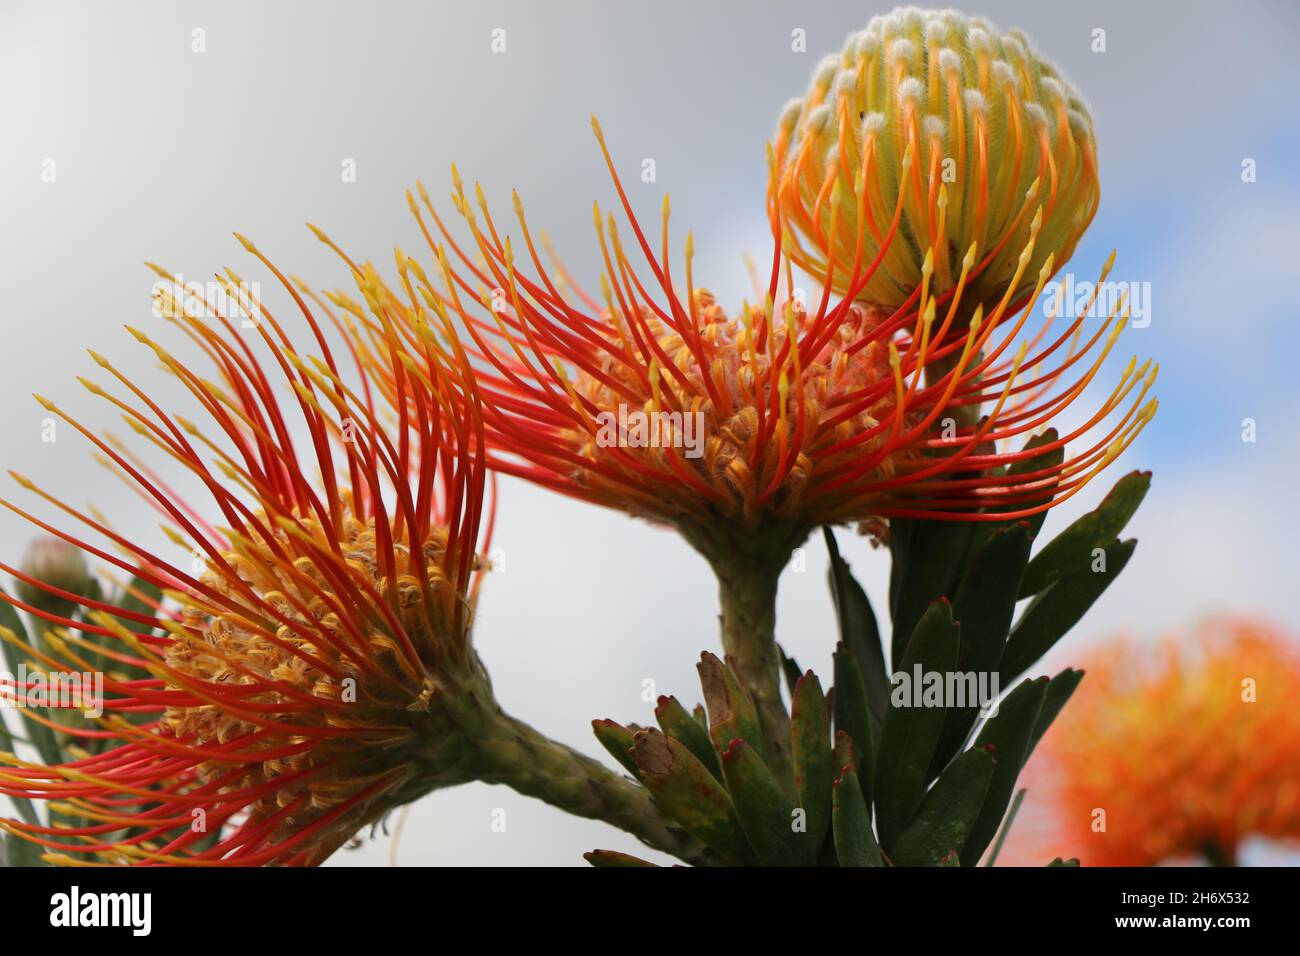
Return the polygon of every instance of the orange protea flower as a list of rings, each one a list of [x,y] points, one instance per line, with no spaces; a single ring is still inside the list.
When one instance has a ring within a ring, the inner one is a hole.
[[[954,11],[926,11],[909,8],[873,18],[864,31],[850,37],[842,53],[821,61],[807,95],[788,104],[781,117],[774,150],[777,213],[786,224],[785,249],[795,263],[821,279],[830,276],[836,291],[891,309],[910,300],[929,267],[938,293],[954,288],[963,267],[962,254],[971,249],[975,261],[966,278],[969,306],[997,301],[1007,292],[1016,306],[1032,292],[1039,270],[1051,259],[1057,269],[1067,261],[1098,208],[1099,194],[1095,136],[1089,112],[1071,83],[1016,29],[1004,35],[989,23]],[[858,278],[863,263],[878,263],[869,276]]]
[[[1032,303],[1015,312],[1010,293],[974,307],[970,323],[955,322],[977,259],[968,253],[952,289],[935,295],[931,257],[907,305],[889,311],[822,291],[815,307],[800,304],[778,246],[762,303],[730,314],[693,281],[691,238],[687,238],[683,284],[674,282],[667,243],[668,203],[664,202],[662,251],[655,253],[635,217],[597,127],[598,137],[648,276],[641,276],[621,240],[616,218],[597,215],[603,306],[581,290],[560,264],[548,273],[516,196],[520,236],[536,278],[528,278],[510,237],[499,231],[480,190],[473,205],[456,175],[452,202],[468,224],[473,247],[462,248],[423,191],[408,199],[436,259],[436,282],[415,259],[397,251],[400,292],[389,290],[372,268],[350,265],[369,282],[365,306],[340,293],[336,296],[379,379],[455,324],[477,372],[492,467],[587,500],[675,526],[708,553],[713,538],[725,538],[725,548],[785,529],[782,539],[795,544],[816,525],[903,517],[993,520],[980,509],[995,502],[1006,509],[996,519],[1033,515],[1072,495],[1128,445],[1155,411],[1147,396],[1157,368],[1131,360],[1113,391],[1083,423],[1034,453],[1005,447],[1050,425],[1092,382],[1127,321],[1120,308],[1085,334],[1082,316],[1053,334],[1051,321],[1027,334]],[[1088,444],[1057,468],[1007,478],[998,469],[1086,437]],[[1034,255],[1041,216],[1035,212],[1015,276],[1018,285]],[[1035,299],[1052,270],[1051,253],[1032,282]]]
[[[417,416],[391,441],[372,412],[364,370],[359,391],[345,385],[321,329],[295,291],[323,359],[301,356],[269,310],[257,311],[256,332],[272,361],[259,360],[230,317],[213,309],[214,322],[190,314],[164,290],[161,312],[208,355],[222,381],[204,379],[140,330],[134,333],[199,403],[210,422],[205,430],[162,406],[103,357],[91,353],[118,388],[82,381],[90,391],[115,405],[135,432],[206,490],[224,527],[212,525],[123,443],[96,435],[44,398],[40,402],[88,438],[106,464],[140,493],[165,520],[167,535],[195,558],[171,563],[111,528],[104,517],[76,510],[17,475],[18,481],[86,527],[86,539],[55,527],[6,499],[5,507],[133,580],[121,605],[78,594],[2,563],[24,585],[66,601],[64,608],[3,593],[3,600],[49,626],[43,641],[25,644],[10,628],[0,633],[30,658],[32,671],[90,673],[95,654],[106,660],[102,722],[74,727],[31,716],[83,743],[61,766],[43,766],[5,754],[0,795],[47,801],[60,822],[47,826],[7,819],[0,828],[52,850],[50,859],[207,865],[314,864],[392,808],[434,788],[473,778],[476,728],[496,715],[488,680],[470,642],[485,484],[480,422],[472,396],[448,397],[455,385],[437,369],[441,357],[426,354]],[[282,403],[271,383],[278,377],[290,386],[291,401]]]
[[[1086,674],[1062,721],[1054,724],[1029,767],[1028,825],[1022,834],[1011,830],[1018,857],[1046,853],[1079,858],[1084,865],[1147,866],[1202,857],[1214,863],[1234,862],[1242,842],[1252,836],[1295,842],[1300,836],[1300,645],[1270,625],[1245,619],[1218,619],[1203,624],[1190,641],[1183,635],[1153,649],[1133,643],[1116,643],[1098,650],[1084,665]]]

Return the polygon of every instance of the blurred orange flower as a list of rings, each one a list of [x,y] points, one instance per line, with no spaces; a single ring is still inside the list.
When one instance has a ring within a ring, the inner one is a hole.
[[[1054,725],[1027,771],[1029,821],[1018,835],[1013,827],[1007,862],[1040,862],[1045,854],[1079,858],[1084,866],[1147,866],[1199,858],[1213,864],[1234,864],[1242,842],[1253,836],[1288,841],[1300,839],[1300,657],[1300,646],[1271,625],[1242,618],[1218,618],[1202,623],[1191,641],[1182,636],[1162,643],[1155,652],[1126,641],[1105,647],[1084,664],[1086,675],[1063,720]]]

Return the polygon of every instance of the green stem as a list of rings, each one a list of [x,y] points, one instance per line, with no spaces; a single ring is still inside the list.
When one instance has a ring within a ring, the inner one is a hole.
[[[645,787],[612,771],[599,762],[545,736],[527,724],[499,711],[479,738],[475,778],[488,783],[500,783],[577,816],[600,820],[632,834],[648,846],[689,862],[704,862],[707,852],[701,844],[663,818]]]
[[[737,527],[726,521],[678,524],[679,530],[691,545],[708,560],[718,581],[722,646],[736,674],[754,700],[764,738],[766,760],[779,780],[792,780],[790,756],[790,716],[782,700],[780,658],[775,637],[776,597],[779,577],[793,550],[807,537],[808,527],[771,519],[748,528]]]
[[[764,739],[768,761],[779,780],[790,767],[790,717],[781,698],[780,681],[780,665],[775,638],[775,616],[777,585],[780,569],[758,566],[737,559],[713,563],[719,587],[721,636],[723,647],[737,676],[753,697]]]

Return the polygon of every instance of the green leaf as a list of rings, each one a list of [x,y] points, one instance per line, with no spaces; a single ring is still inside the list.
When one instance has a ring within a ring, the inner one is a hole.
[[[792,696],[792,759],[795,782],[801,805],[805,812],[807,834],[819,847],[824,840],[831,818],[831,792],[834,773],[832,762],[831,737],[825,697],[819,681],[812,671],[808,671],[795,686]]]
[[[891,852],[891,858],[896,866],[938,866],[952,853],[960,855],[981,812],[996,766],[994,755],[988,749],[976,748],[964,752],[955,758],[922,800],[915,816],[900,836]]]
[[[53,730],[33,718],[32,713],[49,714],[44,708],[19,708],[30,740],[45,764],[51,766],[62,763],[62,754]],[[15,608],[5,600],[0,599],[0,628],[9,630],[24,644],[31,646],[26,630]],[[21,662],[19,650],[13,643],[0,637],[4,656],[9,672],[17,676]]]
[[[845,731],[837,729],[834,733],[833,743],[832,761],[837,773],[843,773],[849,771],[860,774],[860,769],[857,761],[854,744],[851,738]]]
[[[846,769],[834,783],[832,818],[833,839],[838,863],[843,867],[882,867],[884,863],[871,826],[870,816],[857,773]]]
[[[951,599],[967,559],[975,533],[974,522],[895,519],[890,522],[890,544],[892,556],[890,602],[893,631],[891,659],[897,669],[920,619],[934,601],[941,597]]]
[[[976,739],[976,747],[992,747],[997,761],[983,807],[961,852],[962,865],[976,866],[992,840],[1005,814],[1028,750],[1028,745],[1045,697],[1048,679],[1044,677],[1023,682],[1001,701],[996,715],[986,721]]]
[[[600,743],[618,762],[634,776],[639,776],[639,770],[631,755],[631,749],[633,745],[633,731],[609,719],[592,720],[593,732]]]
[[[162,590],[156,585],[137,576],[130,583],[115,602],[118,607],[126,611],[153,616],[157,614],[154,607],[147,601],[137,596],[134,591],[155,602],[160,602],[162,597]],[[140,626],[137,622],[131,622],[127,624],[133,631]]]
[[[810,865],[815,861],[819,847],[806,832],[795,832],[796,809],[758,753],[749,743],[741,739],[733,739],[722,758],[725,779],[743,832],[760,863],[770,866]]]
[[[0,840],[0,866],[7,867],[44,867],[49,865],[41,857],[45,850],[38,845],[10,834],[4,834]]]
[[[607,850],[594,850],[583,854],[584,858],[594,867],[605,868],[657,868],[655,864],[622,852]]]
[[[1120,479],[1096,509],[1080,517],[1043,548],[1030,563],[1021,586],[1020,598],[1026,598],[1039,593],[1056,581],[1089,569],[1095,549],[1102,548],[1116,539],[1138,507],[1149,489],[1151,472],[1133,472]]]
[[[1050,680],[1025,756],[1026,763],[1042,737],[1071,697],[1084,676],[1084,672],[1067,668]]]
[[[1016,792],[1000,828],[996,839],[987,859],[986,866],[990,867],[994,866],[1021,806],[1027,790],[1023,788]]]
[[[685,830],[734,862],[745,862],[750,856],[730,797],[723,787],[683,744],[651,727],[635,733],[632,753],[644,784],[662,810]]]
[[[15,807],[24,821],[30,824],[39,825],[40,821],[30,799],[13,796],[7,798]],[[15,752],[15,742],[24,738],[17,738],[9,732],[6,723],[6,709],[0,709],[0,744],[3,750],[11,753]],[[3,853],[3,840],[0,840],[0,853]]]
[[[113,603],[123,611],[152,616],[156,616],[158,612],[145,598],[158,602],[162,600],[162,591],[158,586],[137,576],[115,596]],[[116,619],[121,626],[133,632],[147,635],[159,633],[157,628],[149,628],[134,620],[118,616]],[[109,659],[101,654],[104,669],[124,670],[137,676],[147,676],[147,671],[141,668],[134,668]],[[120,649],[120,642],[113,638],[103,637],[97,639],[101,645],[115,649]],[[143,596],[138,597],[136,592]]]
[[[861,769],[861,778],[870,782],[874,759],[874,743],[868,704],[860,670],[851,651],[841,642],[834,653],[834,684],[832,700],[835,729],[846,733],[853,746],[856,766]],[[868,804],[872,797],[870,787],[863,787]]]
[[[656,718],[663,732],[683,744],[718,781],[722,780],[721,766],[707,730],[698,723],[673,696],[660,696],[655,711]]]
[[[1041,484],[1041,501],[1023,501],[991,506],[985,509],[986,513],[1005,513],[1047,502],[1059,481],[1056,471],[1064,461],[1064,444],[1014,463],[1005,470],[1009,491],[1017,497],[1038,489]],[[976,554],[995,533],[1009,526],[1012,522],[981,522],[976,530],[971,549]],[[1056,428],[1049,428],[1042,433],[1031,437],[1023,447],[1022,452],[1028,452],[1057,441],[1059,437]],[[1031,540],[1037,536],[1047,515],[1046,510],[1018,520],[1028,524]],[[1020,476],[1034,475],[1041,472],[1049,473],[1034,478],[1030,481],[1017,483],[1013,480]]]
[[[1136,545],[1136,540],[1130,539],[1122,542],[1115,542],[1104,549],[1105,571],[1093,572],[1090,567],[1056,581],[1028,604],[1010,634],[1001,663],[1001,684],[1006,687],[1037,662],[1076,623],[1124,569]]]
[[[957,670],[978,676],[997,673],[1014,614],[1020,583],[1029,555],[1031,540],[1029,525],[1018,522],[996,532],[973,558],[957,590],[953,605],[953,617],[960,627],[960,643]],[[936,778],[950,758],[962,747],[978,714],[979,702],[975,701],[962,708],[951,706],[930,767],[929,778]]]
[[[873,788],[879,839],[886,852],[892,853],[894,842],[917,809],[928,781],[928,771],[947,714],[943,707],[912,707],[910,699],[902,702],[908,706],[896,706],[891,694],[891,704],[884,720]],[[958,656],[959,632],[947,600],[938,600],[931,605],[908,643],[899,671],[914,681],[918,667],[922,675],[945,674],[955,669]]]
[[[828,574],[838,621],[840,639],[853,653],[860,671],[876,734],[883,719],[888,703],[889,683],[882,642],[874,612],[863,589],[851,574],[848,564],[841,558],[835,537],[827,526],[823,531],[830,558]]]
[[[786,654],[778,643],[777,648],[780,660],[782,672],[788,692],[793,696],[795,686],[802,675],[797,662]]]
[[[763,739],[756,709],[751,697],[728,666],[710,652],[703,652],[697,667],[709,720],[709,732],[718,755],[725,753],[733,739],[752,741],[761,750]]]

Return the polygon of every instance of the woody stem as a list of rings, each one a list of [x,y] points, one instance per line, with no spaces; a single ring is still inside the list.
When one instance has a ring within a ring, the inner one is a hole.
[[[474,777],[484,782],[505,784],[520,793],[533,797],[574,815],[602,821],[630,833],[649,846],[694,864],[706,861],[707,851],[693,838],[664,819],[645,788],[627,777],[613,772],[599,762],[541,734],[531,726],[499,711],[482,731],[477,740],[478,752]]]

